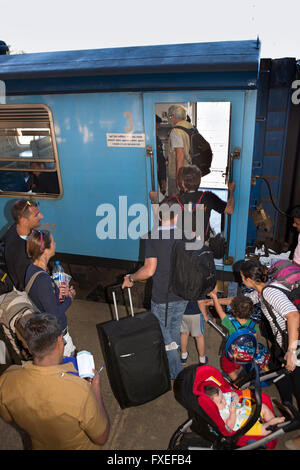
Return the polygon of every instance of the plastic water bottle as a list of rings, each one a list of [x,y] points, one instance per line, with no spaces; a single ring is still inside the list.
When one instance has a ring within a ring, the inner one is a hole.
[[[65,281],[65,276],[63,268],[60,263],[60,261],[55,261],[55,264],[53,268],[52,275],[52,276],[53,279],[59,288],[60,284],[61,283]]]

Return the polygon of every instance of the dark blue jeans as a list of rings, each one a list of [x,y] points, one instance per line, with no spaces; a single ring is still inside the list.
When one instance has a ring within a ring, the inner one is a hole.
[[[167,326],[165,328],[165,314],[166,304],[158,304],[151,301],[151,311],[156,316],[159,321],[166,347],[166,351],[169,364],[170,375],[171,379],[175,379],[181,370],[183,370],[179,353],[180,343],[180,329],[183,315],[185,311],[188,302],[184,300],[173,302],[168,303]]]

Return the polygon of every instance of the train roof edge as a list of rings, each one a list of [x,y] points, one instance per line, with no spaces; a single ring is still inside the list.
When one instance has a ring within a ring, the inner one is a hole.
[[[0,54],[0,79],[51,77],[67,77],[89,75],[115,75],[160,73],[193,72],[257,72],[259,66],[260,40],[245,40],[241,41],[210,42],[130,47],[99,49],[15,54]]]

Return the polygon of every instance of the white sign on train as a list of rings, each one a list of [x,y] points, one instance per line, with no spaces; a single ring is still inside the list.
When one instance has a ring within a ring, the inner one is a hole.
[[[108,133],[106,134],[107,146],[110,147],[136,147],[141,148],[145,147],[145,134],[143,133],[135,133],[137,134],[129,133]]]

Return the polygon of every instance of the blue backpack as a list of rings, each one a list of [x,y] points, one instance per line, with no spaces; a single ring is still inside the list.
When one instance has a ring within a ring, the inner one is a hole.
[[[228,359],[233,362],[239,364],[245,364],[253,361],[255,357],[257,348],[257,340],[255,334],[255,321],[251,320],[250,324],[247,326],[240,325],[238,321],[232,318],[231,321],[236,330],[236,331],[229,336],[226,342],[225,349],[225,354]]]

